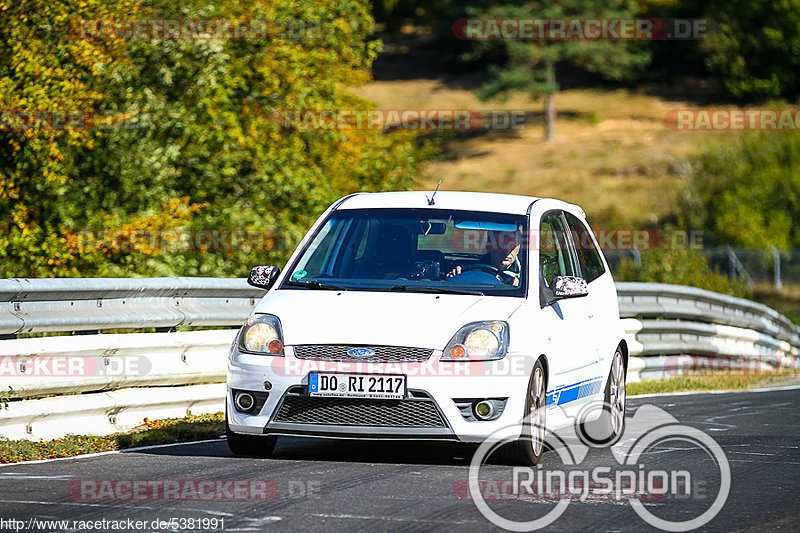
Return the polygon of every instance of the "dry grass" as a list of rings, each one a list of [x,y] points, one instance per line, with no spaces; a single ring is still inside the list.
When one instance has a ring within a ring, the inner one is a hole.
[[[629,396],[666,393],[683,392],[731,391],[795,385],[800,381],[800,375],[795,374],[793,370],[784,370],[769,374],[754,375],[734,372],[723,374],[710,374],[643,382],[627,383],[627,392]]]
[[[785,283],[781,293],[777,293],[773,288],[765,285],[757,286],[754,295],[755,300],[775,309],[782,313],[796,324],[800,324],[800,284],[794,283]]]
[[[71,435],[60,439],[39,442],[24,440],[13,441],[0,438],[0,463],[6,463],[76,456],[91,453],[126,449],[134,447],[194,441],[218,438],[225,430],[225,421],[223,413],[189,416],[180,419],[150,420],[146,418],[144,424],[126,433],[115,434],[104,436],[89,436]]]
[[[356,92],[382,109],[443,109],[524,110],[533,123],[521,130],[506,132],[472,133],[468,132],[450,133],[444,144],[444,157],[425,164],[425,177],[416,188],[430,190],[442,178],[442,189],[510,193],[559,198],[583,206],[595,230],[649,227],[676,212],[691,169],[690,158],[714,146],[734,141],[736,132],[696,132],[670,130],[663,120],[669,111],[701,106],[672,95],[668,99],[641,92],[624,90],[582,89],[562,91],[555,96],[558,113],[555,142],[543,142],[542,103],[519,93],[511,94],[507,100],[480,101],[472,91],[484,81],[477,73],[461,76],[372,82],[359,88]],[[768,288],[757,288],[754,298],[800,323],[800,289],[786,286],[780,295]],[[703,86],[687,83],[676,87],[686,92],[692,100],[713,101]],[[706,108],[731,108],[730,104],[710,104]]]
[[[445,109],[503,109],[524,110],[535,115],[534,123],[518,131],[481,134],[456,133],[445,144],[446,157],[425,166],[426,179],[418,185],[420,189],[430,188],[441,178],[444,189],[504,192],[559,198],[582,205],[595,225],[623,227],[650,224],[675,211],[678,194],[684,187],[688,158],[712,143],[726,142],[732,134],[672,131],[664,125],[664,116],[670,110],[696,106],[685,102],[664,100],[654,96],[623,90],[568,90],[556,95],[558,114],[555,142],[544,144],[541,117],[542,103],[520,94],[513,95],[506,101],[481,102],[470,90],[479,80],[467,77],[459,80],[427,79],[372,82],[360,88],[360,95],[374,102],[378,108]]]

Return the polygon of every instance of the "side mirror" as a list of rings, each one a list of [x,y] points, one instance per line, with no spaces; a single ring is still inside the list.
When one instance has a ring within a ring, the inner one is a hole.
[[[540,277],[541,282],[540,299],[540,307],[543,308],[551,305],[561,299],[580,297],[588,295],[588,289],[586,280],[580,277],[572,276],[557,276],[553,278],[550,288],[545,284],[544,279]]]
[[[247,282],[252,286],[266,290],[268,290],[273,286],[281,271],[279,267],[275,266],[257,266],[252,268]]]
[[[553,296],[559,299],[564,298],[569,298],[580,297],[588,295],[587,281],[581,277],[573,276],[558,276],[553,279]]]

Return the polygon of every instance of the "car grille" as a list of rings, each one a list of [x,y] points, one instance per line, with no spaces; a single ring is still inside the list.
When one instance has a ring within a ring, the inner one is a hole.
[[[302,396],[286,395],[274,418],[274,422],[282,422],[306,424],[350,426],[443,428],[446,426],[433,400],[381,400],[325,397],[313,398]]]
[[[392,346],[368,346],[333,344],[310,344],[306,345],[294,345],[294,356],[301,359],[311,359],[333,361],[358,361],[384,363],[407,362],[422,362],[427,360],[432,354],[434,350],[421,348]],[[375,355],[363,356],[348,355],[347,351],[355,348],[366,348],[373,351]]]

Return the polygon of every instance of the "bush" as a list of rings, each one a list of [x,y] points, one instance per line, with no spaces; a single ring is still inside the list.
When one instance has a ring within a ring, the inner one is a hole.
[[[250,1],[161,0],[112,2],[70,0],[46,4],[5,2],[0,23],[0,94],[2,109],[83,110],[116,119],[104,128],[54,130],[42,125],[0,135],[0,276],[244,276],[253,264],[282,264],[314,220],[336,198],[355,191],[407,190],[415,181],[424,154],[413,131],[389,133],[377,130],[291,129],[281,122],[282,111],[368,109],[371,104],[354,96],[347,88],[366,82],[381,43],[372,40],[373,22],[366,0],[344,0],[336,2]],[[66,39],[70,18],[109,20],[166,19],[316,21],[321,29],[297,40],[282,36],[247,39]],[[158,237],[209,231],[225,240],[244,230],[260,238],[256,242],[211,244],[167,242]]]
[[[687,196],[683,202],[682,225],[688,229],[702,229],[708,231],[719,244],[750,248],[768,248],[772,246],[781,249],[800,246],[800,233],[795,228],[800,227],[800,173],[796,172],[800,164],[800,135],[795,131],[776,131],[772,132],[750,132],[742,134],[735,143],[716,147],[702,154],[694,163]]]
[[[642,264],[638,265],[632,259],[624,258],[614,273],[616,281],[630,281],[664,283],[691,286],[733,296],[742,297],[748,296],[747,287],[741,279],[731,279],[712,268],[704,254],[699,250],[662,248],[642,254]]]

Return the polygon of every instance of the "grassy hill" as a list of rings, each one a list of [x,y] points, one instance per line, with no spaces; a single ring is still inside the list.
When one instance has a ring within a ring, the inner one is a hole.
[[[583,206],[591,222],[597,227],[639,227],[651,225],[674,212],[689,170],[688,159],[713,143],[728,142],[731,133],[671,131],[663,121],[668,110],[696,107],[693,103],[624,90],[576,89],[561,92],[555,97],[558,113],[555,142],[543,143],[542,103],[524,95],[511,95],[507,100],[482,102],[471,92],[481,81],[478,75],[375,81],[359,88],[359,95],[386,109],[432,109],[525,110],[527,118],[525,128],[516,131],[460,132],[444,135],[443,157],[426,164],[424,181],[418,184],[420,189],[432,188],[442,178],[442,189],[516,193],[560,198]]]
[[[670,130],[663,120],[668,111],[700,107],[715,108],[732,106],[690,85],[629,90],[609,88],[576,88],[563,91],[555,95],[558,113],[555,142],[543,143],[542,102],[520,94],[512,94],[505,100],[480,101],[473,92],[483,81],[480,74],[438,75],[423,63],[416,78],[413,69],[415,62],[404,60],[402,69],[385,69],[376,73],[378,79],[357,89],[357,93],[380,109],[441,109],[524,110],[530,124],[518,131],[439,133],[443,141],[441,156],[425,164],[423,177],[416,189],[432,189],[441,178],[442,189],[515,193],[558,198],[581,205],[595,229],[639,228],[652,227],[676,213],[691,170],[690,158],[718,144],[732,142],[737,134],[730,132],[691,132]],[[800,286],[785,283],[783,293],[777,294],[768,287],[759,287],[752,296],[800,323]]]

